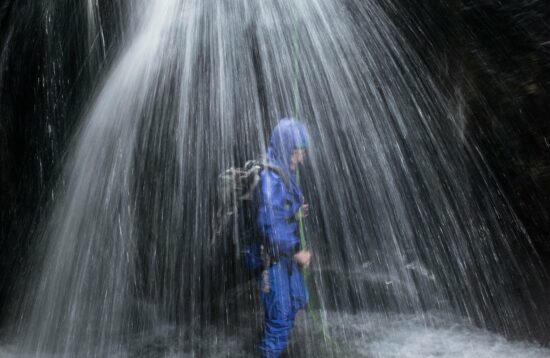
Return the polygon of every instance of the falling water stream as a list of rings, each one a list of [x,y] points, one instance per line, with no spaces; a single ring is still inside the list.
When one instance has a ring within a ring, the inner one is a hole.
[[[41,219],[34,263],[24,298],[20,303],[9,340],[0,349],[2,356],[88,357],[253,356],[253,346],[263,320],[254,285],[243,277],[229,243],[212,241],[216,202],[216,177],[224,169],[264,155],[267,137],[279,118],[293,116],[304,122],[312,135],[301,183],[312,211],[304,231],[315,256],[309,278],[311,304],[309,313],[300,313],[289,352],[296,357],[549,357],[549,350],[503,338],[530,324],[522,308],[531,305],[527,294],[520,303],[510,292],[528,276],[536,276],[537,262],[520,259],[530,251],[527,236],[500,192],[482,158],[463,133],[461,99],[437,86],[426,67],[375,0],[160,0],[135,2],[132,7],[135,25],[126,32],[118,57],[104,78],[98,78],[98,91],[74,133],[47,217]],[[98,30],[97,0],[88,4],[89,42],[105,51],[102,30]]]

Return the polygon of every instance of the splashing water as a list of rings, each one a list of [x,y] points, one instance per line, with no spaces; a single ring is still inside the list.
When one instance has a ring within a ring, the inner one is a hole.
[[[304,317],[295,334],[296,354],[390,357],[548,356],[547,350],[515,344],[462,323],[461,315],[478,324],[507,334],[521,328],[526,318],[508,291],[527,276],[536,276],[536,265],[518,259],[520,252],[529,254],[526,235],[496,188],[480,156],[461,131],[461,104],[436,86],[425,67],[375,1],[333,0],[161,0],[134,5],[140,25],[128,32],[125,44],[73,139],[49,216],[44,219],[33,274],[20,310],[14,341],[16,354],[65,356],[234,355],[262,324],[253,284],[238,279],[239,271],[229,259],[228,243],[211,243],[216,199],[216,176],[224,169],[263,154],[267,136],[277,119],[291,114],[307,124],[312,137],[302,185],[313,210],[305,231],[315,254],[310,290],[322,321],[315,323]],[[88,1],[90,26],[96,26],[95,1]],[[431,309],[446,313],[446,319],[433,319],[423,313]],[[152,353],[148,341],[160,340],[161,352]],[[322,324],[332,332],[329,340],[319,334]]]

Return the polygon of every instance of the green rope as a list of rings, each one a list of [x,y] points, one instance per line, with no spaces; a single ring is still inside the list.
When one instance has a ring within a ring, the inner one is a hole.
[[[298,57],[299,52],[298,39],[299,41],[298,32],[297,19],[294,19],[294,29],[292,45],[292,52],[294,53],[293,64],[293,69],[294,79],[293,83],[294,105],[294,116],[297,120],[299,117],[300,100],[299,93],[299,66]],[[310,298],[310,302],[307,307],[307,311],[313,319],[315,325],[321,328],[324,340],[331,343],[335,348],[337,344],[332,340],[328,331],[326,323],[322,317],[320,317],[319,312],[313,311],[314,304],[312,303]],[[303,220],[303,214],[300,207],[298,216],[298,220],[300,239],[300,245],[302,250],[307,250],[307,245]],[[303,267],[302,272],[305,284],[308,289],[310,286],[310,271],[308,267]],[[296,181],[299,186],[300,180],[300,176],[298,168],[296,170]]]
[[[313,305],[310,298],[307,308],[307,312],[310,314],[316,326],[320,327],[325,341],[330,343],[334,346],[336,346],[335,342],[332,339],[328,331],[326,323],[322,316],[317,312],[313,310],[314,303]],[[301,250],[307,250],[307,244],[305,236],[305,232],[303,220],[303,214],[300,206],[298,217],[298,221],[300,238],[300,242]],[[309,267],[303,267],[302,272],[305,284],[309,291],[312,292],[308,289],[312,286],[309,283],[310,272]],[[296,172],[296,181],[299,186],[300,183],[300,177],[299,170],[297,167]]]
[[[300,242],[302,250],[306,250],[307,248],[307,243],[305,239],[305,233],[303,219],[303,214],[300,206],[298,218],[299,216],[299,226]],[[296,182],[299,186],[300,184],[300,177],[299,170],[297,167],[296,172]]]

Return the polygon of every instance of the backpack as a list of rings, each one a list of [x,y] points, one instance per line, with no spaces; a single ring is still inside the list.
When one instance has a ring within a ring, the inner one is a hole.
[[[226,249],[226,253],[232,252],[234,259],[243,263],[248,271],[256,271],[262,264],[260,249],[263,239],[256,223],[256,218],[259,190],[260,174],[262,170],[272,170],[283,179],[284,183],[288,185],[287,175],[278,167],[256,160],[248,160],[243,167],[233,167],[226,170],[217,177],[217,193],[218,207],[216,213],[214,230],[212,240],[213,245],[223,245]]]

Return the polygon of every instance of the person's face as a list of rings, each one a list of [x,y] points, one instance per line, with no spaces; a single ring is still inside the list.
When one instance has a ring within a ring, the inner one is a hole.
[[[293,168],[296,168],[299,163],[303,162],[305,155],[305,149],[301,148],[298,148],[294,149],[292,154],[291,156],[290,163]]]

